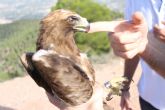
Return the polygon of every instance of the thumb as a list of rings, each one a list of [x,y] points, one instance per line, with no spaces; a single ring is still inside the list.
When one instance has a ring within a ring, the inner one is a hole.
[[[140,12],[135,12],[132,16],[132,21],[134,24],[139,25],[145,23],[145,19],[142,13]]]

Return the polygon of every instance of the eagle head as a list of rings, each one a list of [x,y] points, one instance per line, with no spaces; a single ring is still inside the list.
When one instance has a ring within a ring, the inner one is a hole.
[[[88,31],[89,27],[89,24],[86,18],[82,17],[76,13],[69,10],[59,9],[60,10],[56,10],[52,12],[41,21],[41,24],[42,22],[43,26],[47,26],[43,28],[47,28],[48,25],[50,29],[52,26],[52,30],[54,28],[59,29],[65,31],[79,31],[84,32]]]
[[[69,10],[59,9],[60,10],[56,10],[50,13],[44,18],[41,20],[41,24],[39,36],[37,40],[37,50],[42,49],[51,49],[63,55],[70,55],[74,53],[74,55],[77,54],[77,55],[79,54],[79,50],[76,45],[74,40],[74,36],[76,31],[87,32],[89,29],[89,24],[86,18],[81,17],[81,16],[74,12]]]

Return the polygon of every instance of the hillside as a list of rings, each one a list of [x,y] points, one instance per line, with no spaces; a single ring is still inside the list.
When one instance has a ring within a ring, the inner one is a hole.
[[[1,80],[11,78],[13,77],[22,75],[23,72],[22,67],[20,64],[19,57],[19,55],[25,51],[34,51],[35,49],[35,45],[37,34],[38,34],[39,22],[38,20],[22,20],[10,24],[0,25],[0,53],[1,51],[0,58],[0,81],[3,81]]]

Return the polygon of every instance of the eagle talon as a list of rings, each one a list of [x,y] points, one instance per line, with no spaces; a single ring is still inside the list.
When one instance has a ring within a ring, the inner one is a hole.
[[[107,95],[106,100],[107,101],[109,101],[113,99],[113,97],[108,97]]]
[[[107,97],[109,98],[111,95],[116,95],[121,96],[122,92],[123,87],[124,89],[125,84],[122,82],[126,82],[129,80],[127,78],[123,77],[116,77],[112,79],[111,80],[104,83],[104,86],[106,90],[108,93]]]

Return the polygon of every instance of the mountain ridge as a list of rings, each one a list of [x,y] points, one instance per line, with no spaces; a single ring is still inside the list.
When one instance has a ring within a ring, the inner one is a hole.
[[[39,19],[44,16],[49,12],[50,12],[50,8],[58,1],[56,0],[28,0],[29,1],[25,0],[1,0],[0,3],[0,8],[1,12],[0,15],[0,19],[11,20],[16,21],[14,20],[27,19]]]
[[[48,13],[50,12],[52,6],[56,4],[57,0],[27,0],[29,1],[25,0],[1,0],[0,3],[0,11],[1,9],[0,18],[1,19],[0,24],[9,23],[7,22],[3,22],[6,21],[14,21],[24,19],[40,19]],[[123,12],[124,6],[124,4],[125,0],[94,0],[97,2],[104,4],[111,9],[115,11]]]

